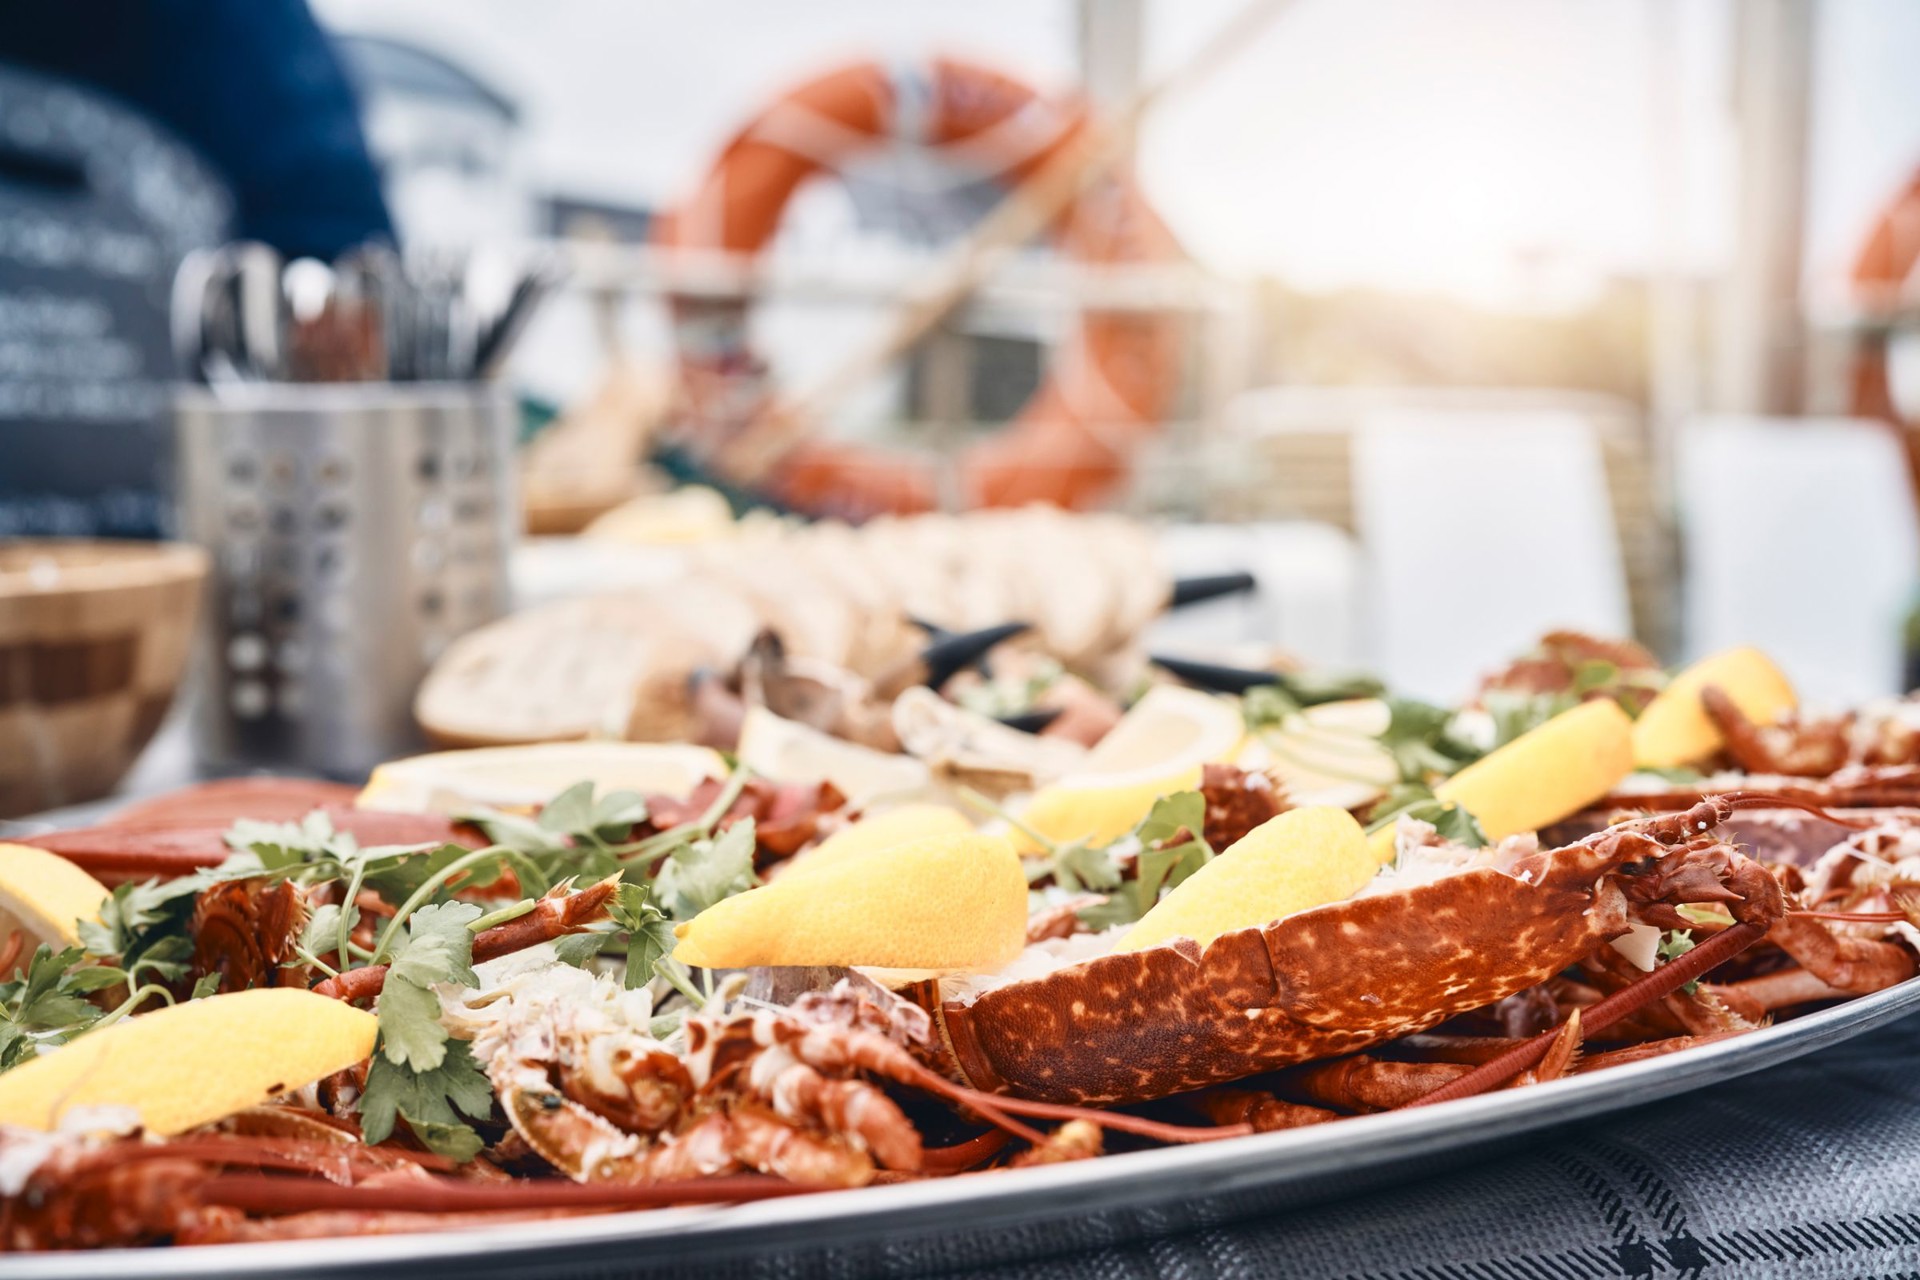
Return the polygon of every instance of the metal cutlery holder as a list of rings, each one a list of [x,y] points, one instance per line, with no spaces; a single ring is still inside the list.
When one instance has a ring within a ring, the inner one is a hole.
[[[195,666],[193,729],[199,761],[213,771],[287,765],[349,779],[420,744],[411,701],[429,665],[452,639],[506,611],[508,554],[518,521],[511,467],[511,404],[503,392],[487,384],[258,384],[183,388],[176,397],[177,489],[181,535],[209,550],[214,566]]]

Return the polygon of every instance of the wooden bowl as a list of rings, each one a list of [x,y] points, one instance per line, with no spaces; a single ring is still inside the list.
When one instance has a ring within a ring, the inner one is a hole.
[[[153,736],[174,698],[189,652],[208,560],[200,549],[178,544],[24,539],[0,542],[0,818],[93,799],[109,793]]]

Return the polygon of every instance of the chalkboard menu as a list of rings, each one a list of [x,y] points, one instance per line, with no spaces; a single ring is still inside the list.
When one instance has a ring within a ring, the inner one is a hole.
[[[225,239],[232,205],[212,171],[174,137],[113,100],[56,79],[0,64],[0,537],[25,534],[153,536],[165,527],[164,473],[170,453],[169,386],[177,372],[169,328],[169,294],[175,268],[186,251]]]

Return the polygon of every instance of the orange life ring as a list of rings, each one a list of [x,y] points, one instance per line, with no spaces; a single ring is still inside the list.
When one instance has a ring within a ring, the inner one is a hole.
[[[1867,306],[1890,307],[1920,290],[1915,268],[1920,265],[1920,172],[1916,173],[1877,219],[1852,268],[1851,283],[1856,300]],[[1898,422],[1901,418],[1888,385],[1886,344],[1881,338],[1861,342],[1853,366],[1852,409],[1857,414]]]
[[[1076,139],[1090,121],[1081,103],[1048,99],[1023,83],[979,64],[941,57],[922,70],[860,62],[818,77],[776,100],[735,135],[692,197],[660,222],[655,238],[662,247],[752,255],[764,249],[776,231],[785,205],[802,183],[884,143],[906,141],[973,175],[1011,188]],[[1084,312],[1076,336],[1055,358],[1047,379],[1006,431],[967,450],[959,462],[960,498],[969,507],[1046,502],[1065,507],[1087,507],[1110,495],[1125,478],[1137,444],[1163,421],[1179,385],[1182,338],[1178,322],[1164,313]],[[784,455],[764,486],[769,497],[795,510],[853,516],[926,510],[938,505],[939,478],[932,462],[899,451],[808,439]],[[671,300],[684,396],[694,434],[736,428],[767,402],[771,392],[764,363],[748,344],[746,302],[675,296]],[[1074,259],[1101,264],[1178,260],[1179,245],[1127,175],[1094,183],[1051,228],[1054,244]]]
[[[1851,270],[1851,284],[1856,302],[1877,309],[1891,308],[1920,291],[1916,268],[1920,268],[1920,171],[1915,174],[1878,217]],[[1856,343],[1851,372],[1851,410],[1855,415],[1884,421],[1893,427],[1907,456],[1909,475],[1916,494],[1920,496],[1920,422],[1904,418],[1892,395],[1887,336],[1875,333],[1862,335]]]

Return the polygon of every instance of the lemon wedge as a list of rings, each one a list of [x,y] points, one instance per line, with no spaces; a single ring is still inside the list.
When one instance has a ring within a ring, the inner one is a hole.
[[[1632,722],[1612,699],[1595,699],[1569,709],[1460,770],[1434,789],[1437,798],[1465,806],[1491,840],[1537,829],[1582,810],[1608,793],[1632,768]]]
[[[59,855],[29,846],[0,843],[0,946],[13,931],[24,932],[28,941],[19,958],[23,964],[41,942],[57,950],[79,944],[78,922],[96,920],[101,903],[110,895],[108,889],[88,873]],[[13,975],[0,973],[0,982]]]
[[[365,1059],[372,1051],[378,1026],[375,1015],[299,988],[262,988],[188,1001],[95,1030],[0,1076],[0,1123],[51,1131],[69,1110],[85,1107],[129,1107],[149,1132],[169,1137],[298,1088]]]
[[[1344,809],[1318,806],[1291,810],[1260,824],[1166,895],[1118,943],[1116,951],[1131,951],[1159,945],[1178,937],[1191,937],[1203,947],[1221,934],[1266,923],[1351,896],[1375,875],[1377,868],[1361,825]]]
[[[1540,828],[1585,809],[1607,794],[1633,768],[1633,724],[1618,704],[1609,699],[1595,699],[1570,708],[1464,768],[1433,788],[1436,799],[1460,805],[1477,820],[1484,834],[1492,841]],[[1393,858],[1396,824],[1389,824],[1372,836],[1372,848],[1381,864]]]
[[[958,810],[939,804],[912,804],[864,817],[832,835],[815,848],[800,855],[784,870],[782,878],[789,878],[835,864],[846,859],[884,853],[901,845],[935,836],[963,836],[973,834],[973,824]]]
[[[1796,693],[1785,675],[1759,650],[1746,646],[1705,658],[1680,672],[1646,708],[1632,728],[1635,764],[1648,768],[1676,767],[1699,761],[1722,746],[1722,736],[1701,706],[1700,693],[1708,684],[1720,687],[1748,719],[1763,726],[1797,705]]]
[[[1235,701],[1171,685],[1155,687],[1128,711],[1087,755],[1083,769],[1036,792],[1019,815],[1024,826],[1055,842],[1107,843],[1136,826],[1161,796],[1198,786],[1204,764],[1235,758],[1245,737],[1244,723]],[[1037,846],[1023,835],[1018,838],[1029,851]]]
[[[677,927],[676,960],[701,968],[742,968],[756,966],[859,966],[951,972],[991,972],[1011,961],[1024,947],[1027,913],[1027,884],[1019,858],[1004,836],[967,834],[937,836],[839,858],[819,869],[787,877],[724,900]]]
[[[512,808],[544,804],[575,783],[591,780],[600,794],[618,790],[683,798],[701,781],[727,773],[725,762],[716,751],[695,745],[606,741],[569,741],[447,751],[404,758],[377,766],[355,801],[358,808],[453,815],[481,806]]]

